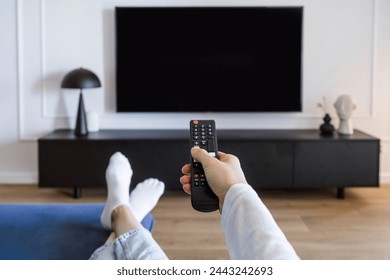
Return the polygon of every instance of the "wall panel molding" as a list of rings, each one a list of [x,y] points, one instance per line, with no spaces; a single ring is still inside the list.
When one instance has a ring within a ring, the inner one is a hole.
[[[17,6],[16,12],[17,26],[17,54],[18,72],[17,76],[18,90],[18,132],[20,141],[35,141],[40,133],[44,133],[53,128],[53,123],[58,122],[64,124],[74,117],[62,114],[50,113],[48,109],[53,101],[48,98],[49,93],[47,88],[45,79],[47,75],[48,65],[53,65],[48,56],[47,36],[49,24],[47,16],[50,0],[16,0]],[[30,73],[30,63],[29,58],[25,57],[26,37],[28,34],[24,27],[25,21],[31,19],[26,17],[25,5],[32,5],[28,2],[33,2],[37,4],[38,8],[28,12],[36,13],[39,27],[36,35],[39,37],[39,47],[40,65],[33,65],[39,70],[40,80],[33,85],[27,80],[26,73]],[[376,19],[376,0],[371,0],[372,10],[371,19],[372,23],[371,30],[370,76],[370,92],[367,91],[369,103],[364,105],[368,108],[367,113],[361,114],[354,117],[355,121],[366,120],[372,120],[375,116],[375,108],[374,104],[375,94],[375,71],[376,29],[377,22]],[[294,124],[301,125],[305,120],[309,126],[315,120],[321,121],[320,110],[316,114],[313,109],[304,108],[304,112],[297,114],[271,114],[265,113],[255,114],[248,119],[260,119],[253,126],[269,125],[263,122],[263,118],[271,122],[286,124],[290,119]],[[107,112],[103,112],[100,117],[106,128],[115,128],[123,125],[123,119],[130,119],[128,128],[131,128],[131,119],[135,116],[139,115],[130,113],[121,116]],[[26,112],[26,107],[31,97],[30,91],[33,86],[36,92],[34,98],[39,98],[39,110],[35,108],[33,117],[30,112]],[[177,123],[173,120],[183,115],[179,114],[160,114],[153,116],[166,123],[172,122]],[[106,9],[112,2],[112,8],[118,1],[104,1]],[[315,5],[309,1],[300,1],[304,6]],[[30,129],[34,126],[39,126],[36,133]],[[148,116],[140,119],[150,120],[154,118]],[[153,126],[153,121],[149,124],[145,124],[146,127]],[[240,118],[246,118],[247,114],[243,114]],[[303,92],[303,98],[309,92]],[[72,5],[73,1],[70,1],[68,5]],[[107,114],[111,115],[105,120]],[[102,0],[96,5],[103,3]],[[262,1],[258,1],[260,6]],[[286,1],[290,3],[295,1]]]

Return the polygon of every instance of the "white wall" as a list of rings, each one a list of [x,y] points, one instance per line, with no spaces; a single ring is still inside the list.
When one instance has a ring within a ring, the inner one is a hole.
[[[57,0],[2,0],[0,12],[0,101],[0,183],[37,183],[37,138],[57,128],[68,127],[73,128],[77,105],[78,91],[60,90],[61,79],[68,71],[82,66],[93,70],[102,80],[103,88],[87,90],[84,95],[86,109],[99,112],[101,128],[174,128],[187,129],[189,119],[206,117],[216,119],[219,128],[318,128],[322,121],[323,113],[316,104],[326,97],[333,124],[338,125],[337,115],[332,105],[340,94],[350,94],[357,100],[357,108],[353,116],[354,127],[381,138],[381,183],[390,182],[390,22],[390,0],[302,0],[214,1],[179,0],[173,1]],[[114,6],[163,6],[198,5],[295,5],[304,6],[303,94],[303,113],[219,114],[166,114],[115,113],[114,58]]]

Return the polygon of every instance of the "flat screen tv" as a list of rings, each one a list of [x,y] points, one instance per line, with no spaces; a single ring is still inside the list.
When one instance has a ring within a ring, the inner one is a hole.
[[[301,112],[302,106],[302,39],[303,7],[287,7],[115,7],[116,78],[116,112]]]

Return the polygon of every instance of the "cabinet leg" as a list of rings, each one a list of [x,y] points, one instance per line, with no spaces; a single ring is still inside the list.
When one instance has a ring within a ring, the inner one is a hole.
[[[78,198],[77,199],[81,198],[81,188],[79,187],[74,187],[74,198]]]
[[[345,197],[345,188],[343,187],[339,187],[341,188],[337,188],[337,198],[342,199],[346,198]]]

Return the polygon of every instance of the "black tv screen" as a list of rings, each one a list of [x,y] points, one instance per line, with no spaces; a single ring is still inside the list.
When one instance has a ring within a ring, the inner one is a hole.
[[[302,90],[302,35],[303,7],[115,7],[116,59],[116,108],[118,112],[300,112],[302,108],[301,100]]]

